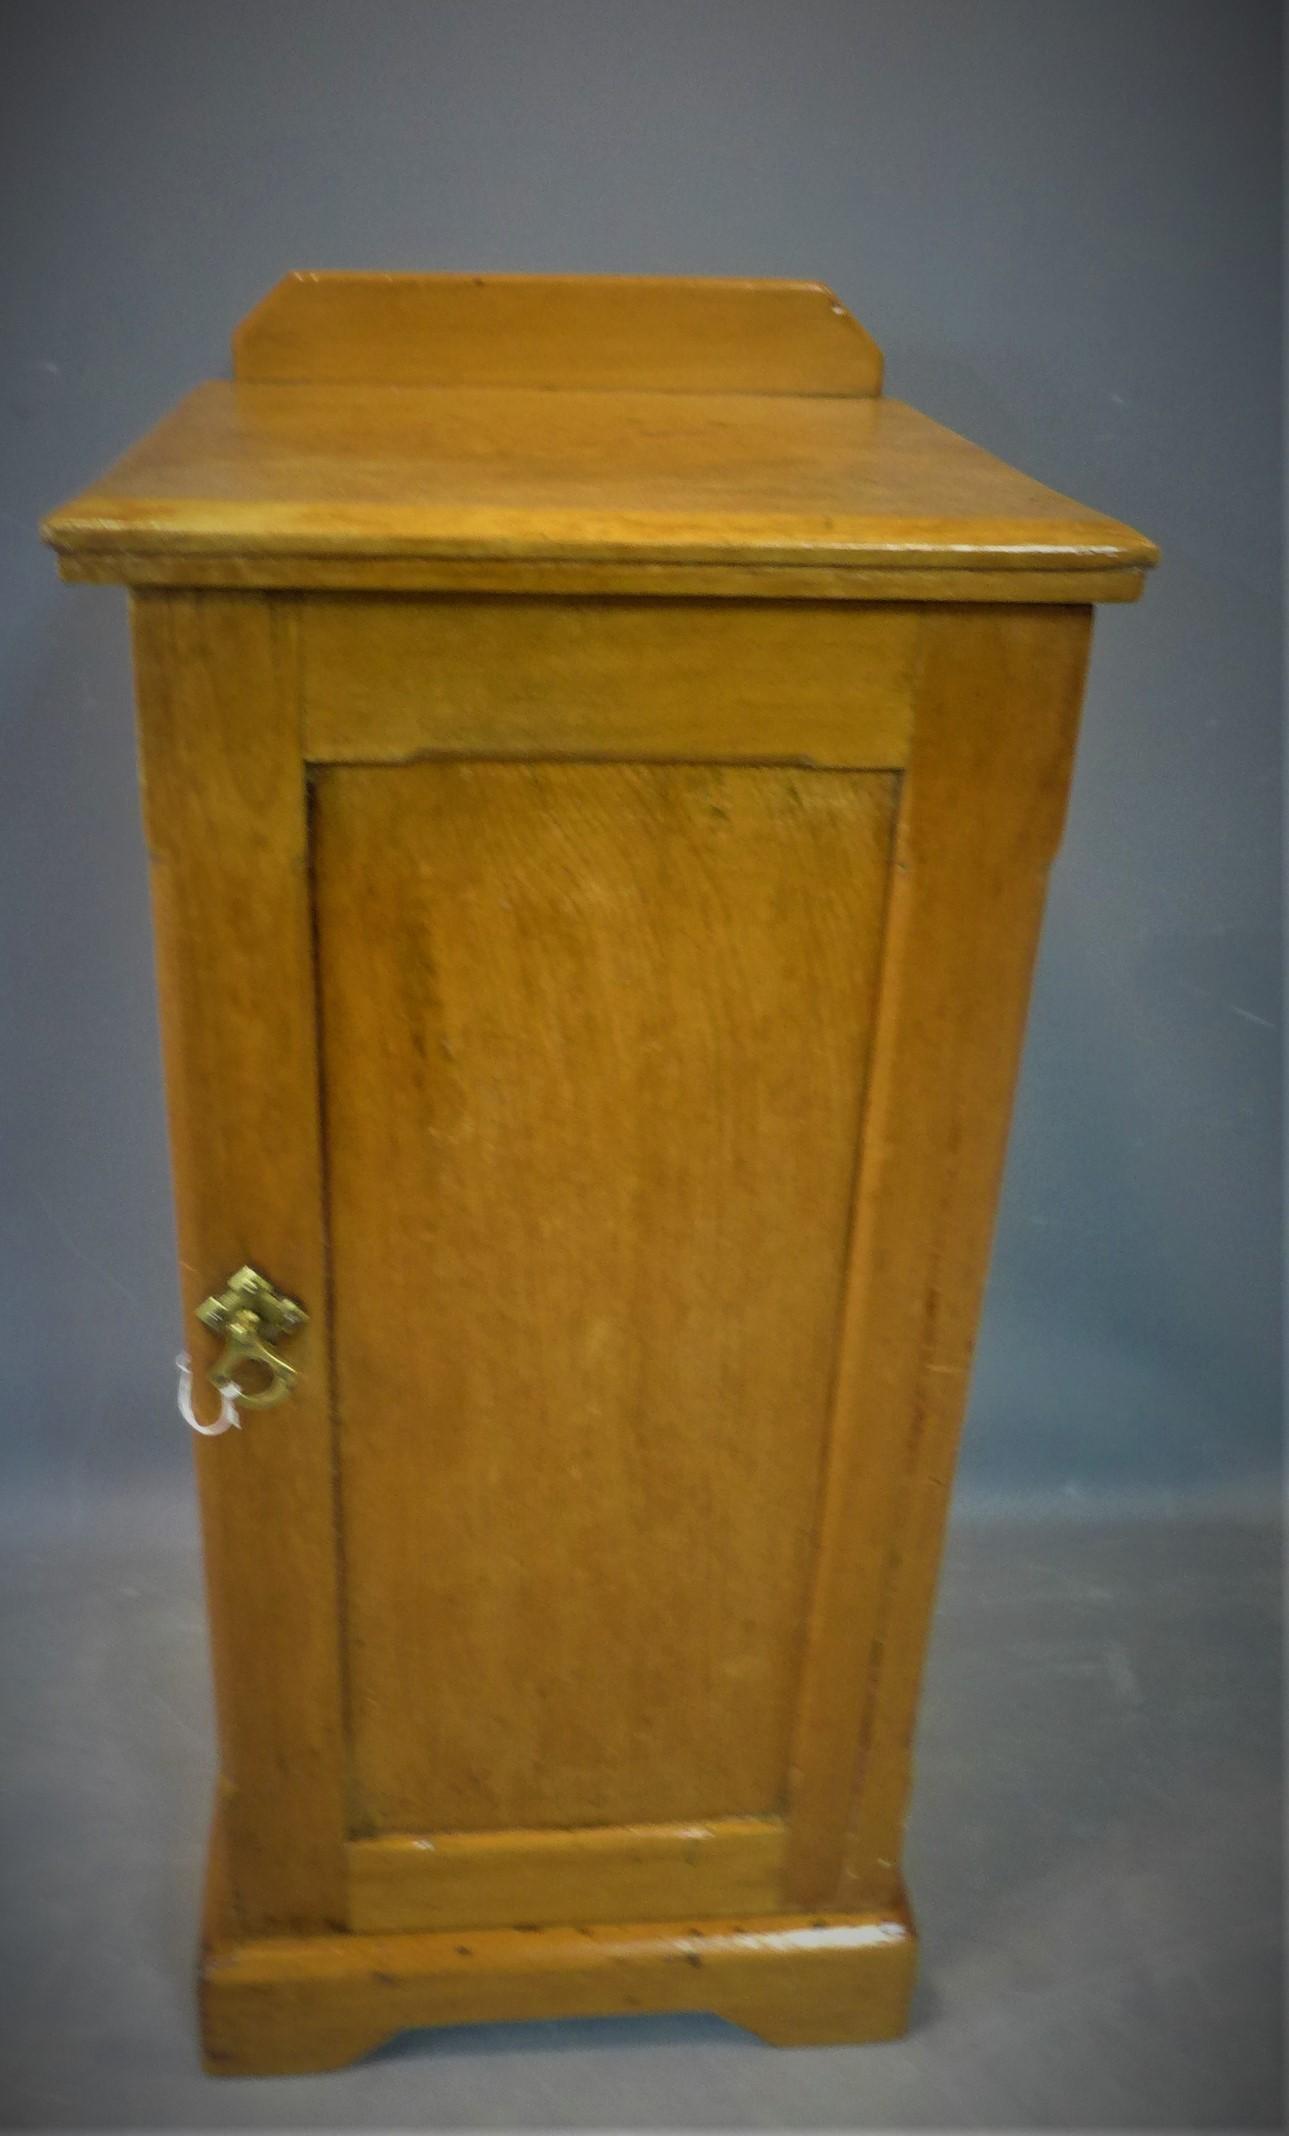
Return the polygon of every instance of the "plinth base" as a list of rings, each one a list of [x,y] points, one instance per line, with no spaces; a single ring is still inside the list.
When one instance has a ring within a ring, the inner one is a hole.
[[[214,2074],[270,2075],[318,2071],[350,2064],[404,2029],[483,2022],[703,2010],[733,2021],[776,2046],[856,2043],[896,2037],[905,2029],[916,1966],[916,1935],[905,1907],[880,1914],[790,1916],[724,1921],[389,1934],[344,1934],[240,1940],[231,1934],[214,1899],[200,1971],[204,2065]]]

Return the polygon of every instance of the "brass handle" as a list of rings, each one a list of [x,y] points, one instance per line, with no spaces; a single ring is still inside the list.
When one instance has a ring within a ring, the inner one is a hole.
[[[295,1368],[278,1355],[272,1345],[307,1324],[308,1315],[301,1305],[276,1290],[269,1280],[248,1264],[231,1276],[223,1292],[209,1296],[197,1309],[197,1317],[207,1328],[226,1337],[224,1350],[207,1376],[218,1390],[247,1408],[260,1409],[276,1404],[291,1390],[298,1376]],[[240,1376],[248,1365],[269,1374],[266,1384],[249,1390]]]

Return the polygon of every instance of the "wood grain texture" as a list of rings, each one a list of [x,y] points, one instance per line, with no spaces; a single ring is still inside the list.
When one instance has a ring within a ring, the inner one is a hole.
[[[132,586],[362,593],[547,595],[558,598],[609,597],[797,601],[1047,605],[1133,602],[1146,584],[1144,569],[1114,566],[1066,571],[1042,568],[976,569],[867,568],[777,564],[673,564],[580,562],[327,555],[241,556],[231,552],[202,556],[78,551],[58,555],[59,577],[70,583],[125,583]]]
[[[317,875],[349,1640],[355,1831],[423,1832],[680,1821],[774,1811],[783,1795],[897,780],[885,775],[665,766],[425,764],[316,775]]]
[[[235,376],[249,382],[575,388],[874,395],[881,389],[882,359],[878,347],[829,289],[813,282],[599,276],[292,274],[276,285],[235,331]]]
[[[436,1834],[433,1838],[405,1836],[356,1841],[349,1846],[349,1924],[354,1930],[384,1932],[428,1928],[654,1920],[772,1912],[781,1904],[786,1834],[779,1818],[730,1819],[704,1824]]]
[[[312,761],[400,762],[428,753],[776,761],[856,768],[898,768],[907,757],[922,638],[922,618],[914,609],[648,601],[317,599],[300,603],[304,747]]]
[[[905,2030],[917,1961],[917,1936],[903,1896],[879,1911],[825,1917],[744,1914],[730,1919],[416,1933],[243,1938],[229,1915],[217,1818],[209,1861],[200,1982],[203,2053],[211,2074],[275,2075],[337,2068],[366,2054],[400,2030],[412,2027],[681,2010],[711,2011],[782,2047],[892,2039]]]
[[[194,1444],[202,1509],[224,1796],[224,1833],[233,1910],[246,1931],[340,1925],[345,1917],[338,1615],[311,935],[293,612],[253,594],[137,597],[133,630],[177,1214],[185,1344],[193,1350],[198,1402],[212,1416],[217,1405],[203,1377],[219,1346],[194,1317],[196,1304],[248,1259],[308,1307],[311,1323],[293,1344],[299,1387],[285,1407],[248,1418],[244,1429]]]
[[[746,1920],[472,1931],[466,1941],[458,1930],[389,1936],[284,1937],[213,1950],[202,1969],[201,2000],[205,2067],[213,2075],[286,2075],[341,2068],[408,2028],[684,2011],[714,2013],[778,2046],[846,2045],[896,2038],[905,2031],[917,1961],[917,1941],[907,1917],[893,1910],[824,1920],[796,1914]]]
[[[1089,634],[1087,610],[1033,614],[971,612],[934,617],[897,837],[893,893],[865,1123],[819,1561],[794,1755],[787,1901],[827,1905],[893,1888],[898,1869],[913,1717],[948,1492],[982,1293],[1046,879],[1063,820]]]
[[[201,1381],[215,1348],[192,1309],[248,1260],[308,1307],[293,1398],[197,1449],[222,1757],[201,1980],[208,2067],[260,2073],[336,2066],[406,2026],[653,2009],[712,2009],[781,2042],[887,2038],[905,2025],[916,1950],[899,1868],[915,1708],[1046,879],[1065,805],[1092,601],[1134,599],[1157,552],[1144,536],[1046,489],[880,392],[880,354],[830,293],[811,284],[293,276],[238,330],[236,383],[204,386],[45,528],[65,576],[136,585],[135,643],[186,1326]]]
[[[246,573],[257,558],[478,559],[517,562],[834,566],[884,571],[894,583],[902,571],[1141,571],[1156,555],[1146,538],[1045,488],[913,410],[887,399],[515,389],[202,385],[96,485],[46,520],[45,536],[69,556],[235,556]]]

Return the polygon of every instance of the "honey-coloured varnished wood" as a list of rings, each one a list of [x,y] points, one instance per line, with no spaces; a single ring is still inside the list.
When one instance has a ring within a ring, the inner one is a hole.
[[[828,288],[808,282],[601,276],[295,274],[280,282],[241,324],[234,337],[235,376],[246,383],[310,383],[587,389],[872,396],[881,390],[882,356],[875,343]]]
[[[362,2057],[408,2027],[700,2010],[727,2019],[775,2047],[854,2044],[898,2037],[907,2026],[917,1958],[917,1936],[903,1895],[884,1909],[846,1915],[755,1914],[643,1921],[397,1933],[239,1939],[229,1926],[219,1821],[215,1823],[208,1880],[200,1987],[203,2057],[211,2074],[268,2076],[334,2069]]]
[[[700,1918],[727,1913],[766,1914],[780,1906],[788,1834],[781,1816],[691,1822],[435,1833],[432,1840],[409,1834],[353,1840],[348,1848],[349,1924],[360,1932],[447,1927]]]
[[[555,600],[514,594],[509,598],[311,598],[298,604],[304,748],[312,763],[405,762],[425,755],[781,762],[844,769],[894,769],[906,763],[926,620],[916,606],[638,599]]]
[[[309,1300],[310,1323],[294,1350],[301,1381],[287,1411],[265,1412],[256,1426],[193,1442],[201,1501],[221,1762],[229,1913],[246,1932],[343,1926],[346,1906],[339,1618],[318,1078],[305,781],[299,746],[295,612],[257,595],[135,597],[134,648],[186,1345],[192,1352],[199,1410],[213,1422],[218,1405],[204,1377],[221,1344],[195,1317],[201,1298],[252,1259],[292,1296]]]
[[[247,1262],[306,1310],[286,1399],[197,1444],[221,1756],[200,1986],[207,2067],[261,2075],[337,2067],[406,2027],[651,2010],[713,2011],[780,2045],[885,2039],[906,2025],[917,1950],[900,1865],[919,1683],[1048,874],[1062,832],[1094,602],[1135,598],[1154,547],[881,395],[881,356],[843,306],[818,285],[503,277],[292,276],[238,330],[234,382],[206,386],[46,527],[65,575],[130,584],[185,1319],[203,1417],[217,1345],[196,1310]]]
[[[295,583],[309,584],[309,558],[346,566],[357,584],[379,583],[383,567],[430,559],[651,565],[826,566],[881,572],[887,597],[898,599],[904,569],[967,577],[976,571],[1139,573],[1155,555],[1145,538],[1042,487],[911,408],[884,398],[501,389],[211,383],[198,388],[95,487],[51,517],[46,532],[73,571],[82,558],[153,556],[204,562],[227,556],[240,584],[253,583],[258,560],[297,559]]]
[[[794,1744],[787,1892],[796,1903],[826,1905],[890,1892],[897,1880],[914,1704],[947,1496],[961,1422],[1046,879],[1063,823],[1089,632],[1088,611],[994,610],[932,615],[894,858],[878,1019],[862,1131],[835,1385],[833,1431]],[[866,1797],[874,1804],[871,1821],[855,1813]]]
[[[352,1817],[363,1834],[644,1824],[774,1813],[782,1803],[823,1455],[857,1126],[869,1048],[897,786],[893,776],[706,765],[434,763],[323,772],[315,783],[316,866],[340,1476],[346,1563]]]

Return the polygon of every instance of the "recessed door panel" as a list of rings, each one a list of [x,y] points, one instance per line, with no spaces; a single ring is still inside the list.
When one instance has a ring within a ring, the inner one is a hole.
[[[516,1832],[777,1816],[782,1808],[816,1533],[840,1294],[899,779],[885,774],[719,765],[439,762],[315,773],[314,852],[354,1835]]]

